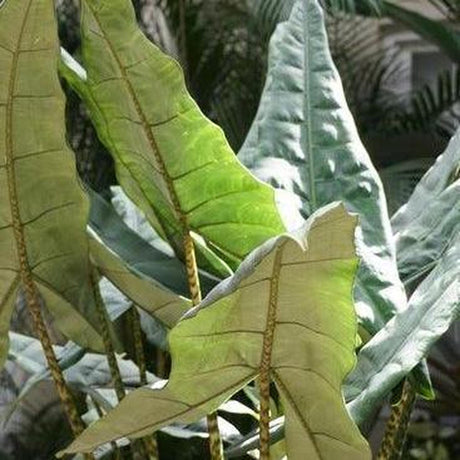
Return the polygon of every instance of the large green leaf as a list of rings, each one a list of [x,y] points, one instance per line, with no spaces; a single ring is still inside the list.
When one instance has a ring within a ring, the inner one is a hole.
[[[269,350],[269,360],[264,363],[279,391],[285,412],[287,452],[292,459],[319,458],[370,459],[370,454],[365,441],[351,421],[345,408],[341,388],[342,382],[355,363],[354,348],[357,329],[352,300],[353,282],[358,263],[353,244],[356,219],[347,214],[343,206],[333,205],[314,214],[296,238],[286,235],[271,239],[251,253],[234,275],[221,283],[172,330],[170,340],[173,366],[169,382],[163,389],[154,391],[146,388],[135,391],[101,421],[89,427],[65,452],[88,451],[103,443],[123,436],[138,437],[178,420],[185,422],[197,419],[216,408],[233,394],[258,376],[262,365],[262,349]]]
[[[0,334],[1,338],[0,361],[6,356],[6,346],[10,315],[18,291],[26,281],[41,295],[54,318],[54,324],[69,337],[83,346],[102,349],[102,343],[95,328],[97,323],[89,280],[89,264],[87,240],[85,231],[88,208],[87,199],[78,181],[72,152],[66,146],[64,120],[64,99],[57,75],[59,50],[54,15],[54,3],[50,0],[28,0],[23,2],[7,1],[0,9],[0,266]]]
[[[418,287],[410,298],[408,309],[399,313],[376,335],[363,347],[358,356],[357,366],[347,380],[345,390],[349,410],[356,423],[360,424],[371,414],[373,410],[400,381],[406,375],[426,356],[430,348],[441,336],[460,313],[460,233],[457,233],[454,240],[430,275]]]
[[[403,280],[409,287],[418,279],[434,267],[452,241],[460,231],[460,129],[451,140],[444,154],[439,157],[436,162],[420,181],[409,200],[392,218],[392,225],[396,243],[398,268]]]
[[[362,259],[355,291],[356,306],[361,320],[370,333],[376,333],[394,313],[406,305],[406,298],[396,268],[391,231],[381,182],[360,140],[351,114],[346,103],[340,79],[330,56],[322,12],[317,0],[298,0],[294,6],[289,21],[279,25],[271,41],[268,75],[258,114],[239,157],[258,177],[285,191],[280,197],[284,209],[291,202],[297,202],[302,213],[308,216],[321,206],[340,199],[349,210],[359,214],[363,237],[357,244]]]
[[[272,189],[255,179],[237,160],[220,129],[206,119],[187,92],[182,73],[177,63],[148,41],[137,26],[130,0],[83,0],[82,5],[82,41],[84,64],[87,71],[86,91],[81,92],[100,136],[114,157],[118,180],[130,198],[144,213],[161,237],[166,238],[180,255],[182,251],[184,233],[190,231],[200,234],[213,250],[224,256],[234,267],[254,248],[267,239],[285,230],[275,206]],[[212,266],[217,260],[210,261],[212,253],[201,246],[199,253],[205,255]]]

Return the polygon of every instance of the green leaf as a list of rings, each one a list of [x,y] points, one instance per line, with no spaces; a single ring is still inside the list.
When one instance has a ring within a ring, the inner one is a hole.
[[[189,296],[189,289],[185,265],[175,257],[171,246],[159,237],[146,220],[144,215],[128,198],[120,187],[112,187],[112,206],[95,194],[91,209],[91,224],[97,231],[106,244],[122,258],[140,272],[158,281],[181,296]],[[200,283],[202,292],[207,293],[223,279],[214,276],[203,270],[199,270]],[[135,238],[130,231],[126,231],[127,226],[139,236]],[[157,251],[150,251],[149,245],[154,247]],[[123,225],[117,215],[121,217],[126,225]],[[142,242],[140,236],[148,245]],[[224,278],[230,275],[230,270]]]
[[[60,74],[66,81],[71,87],[75,91],[79,94],[83,94],[86,90],[86,82],[87,76],[86,72],[80,64],[73,58],[71,54],[61,47],[60,50],[60,59],[58,63],[58,70]]]
[[[209,248],[201,245],[199,252],[212,267],[215,262],[211,257],[214,250],[234,267],[254,248],[267,239],[285,230],[275,206],[272,189],[256,180],[237,160],[220,129],[205,118],[186,90],[183,75],[177,63],[163,53],[144,36],[137,26],[130,0],[83,0],[82,5],[82,44],[84,65],[87,71],[86,94],[82,94],[100,137],[114,157],[119,183],[133,202],[141,209],[160,236],[168,240],[178,254],[182,255],[183,235],[190,230],[203,237]]]
[[[172,373],[168,384],[161,390],[141,389],[132,393],[101,421],[88,428],[65,452],[89,451],[101,444],[123,436],[140,437],[175,421],[190,422],[216,409],[232,395],[258,376],[262,365],[262,349],[270,355],[265,365],[279,391],[286,416],[286,438],[288,455],[292,458],[341,458],[353,460],[370,458],[368,447],[345,410],[341,388],[342,381],[354,365],[354,348],[357,329],[351,293],[358,263],[353,244],[356,219],[347,214],[343,206],[332,205],[314,214],[296,238],[287,234],[271,239],[251,253],[234,275],[217,286],[198,307],[191,310],[171,332]]]
[[[6,425],[19,405],[34,387],[41,382],[47,379],[51,379],[51,374],[45,360],[42,347],[38,340],[32,338],[24,335],[10,332],[10,341],[11,345],[8,354],[8,360],[20,364],[23,369],[34,374],[21,387],[20,392],[17,396],[7,407],[2,416],[3,423]],[[56,353],[60,368],[64,370],[76,363],[84,356],[85,350],[72,342],[68,342],[65,347],[58,347],[58,353]]]
[[[11,312],[17,293],[26,283],[41,295],[53,316],[55,326],[71,339],[83,346],[103,350],[103,345],[96,329],[97,322],[89,279],[89,267],[88,248],[85,230],[88,211],[87,199],[78,181],[73,156],[66,143],[64,120],[64,99],[57,75],[57,67],[59,50],[54,15],[54,4],[49,0],[29,0],[24,2],[7,1],[0,10],[0,189],[2,193],[0,201],[0,331],[1,340],[0,363],[5,359],[7,348],[7,334]]]
[[[173,327],[184,313],[190,308],[191,302],[189,299],[182,297],[164,287],[155,280],[146,277],[138,273],[131,271],[124,261],[103,244],[93,232],[90,242],[91,257],[95,266],[97,267],[101,274],[108,278],[114,285],[137,305],[156,318],[169,328]]]
[[[435,266],[456,235],[460,233],[460,129],[451,140],[446,150],[420,181],[409,200],[392,218],[392,224],[396,242],[398,267],[403,281],[410,287],[413,282],[425,275]]]
[[[410,299],[408,309],[399,313],[376,335],[362,348],[358,356],[357,366],[347,380],[345,390],[349,410],[356,423],[360,424],[371,414],[373,410],[394,387],[426,356],[430,348],[450,326],[460,313],[460,232],[456,237],[436,267],[414,292]]]
[[[284,209],[292,202],[296,202],[303,215],[310,216],[317,208],[340,199],[349,210],[359,215],[362,232],[357,248],[363,260],[359,270],[355,292],[355,303],[361,322],[370,333],[375,334],[396,311],[405,307],[406,298],[397,272],[391,232],[383,189],[381,182],[359,137],[351,114],[346,103],[340,79],[330,55],[322,10],[316,0],[298,0],[294,6],[289,21],[279,25],[271,41],[270,47],[268,75],[258,114],[238,158],[260,178],[284,191],[279,197]],[[300,219],[293,217],[291,229]]]
[[[120,186],[110,186],[111,198],[111,204],[117,213],[122,219],[125,224],[149,244],[170,257],[174,257],[174,252],[172,248],[167,242],[160,238],[148,222],[144,215],[128,197]]]
[[[106,277],[113,285],[137,305],[160,321],[165,327],[172,328],[191,305],[190,300],[184,296],[188,293],[185,268],[179,260],[150,245],[126,226],[110,204],[91,191],[91,203],[90,226],[88,230],[90,237],[89,241],[92,261],[102,275]]]

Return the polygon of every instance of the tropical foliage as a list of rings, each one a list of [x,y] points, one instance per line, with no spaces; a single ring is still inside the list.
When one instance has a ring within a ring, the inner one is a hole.
[[[434,396],[424,358],[460,313],[460,209],[459,205],[460,131],[418,185],[410,200],[389,220],[382,184],[359,135],[329,48],[325,15],[318,0],[287,2],[251,2],[252,11],[270,44],[265,86],[249,133],[236,157],[221,128],[207,118],[187,90],[207,81],[196,68],[195,82],[187,82],[178,63],[149,41],[138,27],[131,0],[81,0],[81,63],[59,47],[53,0],[4,1],[0,6],[0,215],[0,355],[7,366],[18,365],[32,375],[6,412],[8,421],[35,386],[51,379],[55,383],[74,438],[58,455],[85,453],[87,458],[131,456],[143,458],[267,458],[370,459],[371,450],[361,430],[390,394],[396,404],[378,458],[399,458],[413,401],[418,395],[429,400]],[[64,98],[57,71],[83,102],[100,140],[113,159],[118,185],[101,197],[78,180],[72,153],[65,141]],[[22,300],[33,319],[34,337],[12,331],[10,321],[15,303]],[[396,7],[388,2],[330,2],[329,8],[358,8],[367,14],[393,14]],[[185,14],[192,14],[181,1],[170,3],[166,11],[182,31],[180,53],[188,53]],[[421,28],[427,21],[398,11],[398,18]],[[178,446],[186,444],[189,457]],[[448,52],[456,51],[453,38]]]

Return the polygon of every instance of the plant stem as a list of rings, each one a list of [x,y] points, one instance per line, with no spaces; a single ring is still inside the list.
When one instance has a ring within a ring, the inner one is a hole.
[[[147,385],[147,371],[146,362],[142,340],[141,327],[139,316],[139,314],[134,304],[130,310],[130,315],[134,342],[136,362],[139,368],[140,380],[141,385]],[[157,460],[159,457],[158,446],[156,436],[153,432],[152,436],[147,436],[142,439],[147,454],[151,460]]]
[[[121,454],[115,441],[111,441],[110,443],[115,454],[115,460],[122,460],[121,458]],[[91,398],[98,414],[99,418],[102,418],[104,414],[100,406],[94,398],[93,397]]]
[[[112,378],[112,381],[118,401],[121,402],[126,394],[119,367],[117,361],[110,333],[109,324],[105,307],[100,291],[98,283],[99,275],[96,269],[93,269],[91,276],[91,281],[100,328],[109,367]],[[139,449],[134,443],[128,448],[121,448],[120,450],[122,458],[131,458],[135,450]]]
[[[416,399],[416,393],[407,379],[404,384],[401,399],[398,405],[393,407],[390,416],[386,425],[385,433],[377,456],[377,460],[399,460],[401,457],[410,420],[410,416]]]
[[[40,341],[52,376],[58,393],[69,421],[73,434],[77,437],[84,429],[84,425],[78,413],[74,398],[67,385],[53,349],[52,343],[42,316],[39,295],[34,284],[28,280],[24,279],[25,292],[26,302],[33,321],[35,331]]]
[[[47,363],[65,412],[69,421],[73,435],[76,437],[83,432],[85,426],[78,412],[74,398],[70,390],[67,385],[53,348],[41,311],[40,298],[34,283],[27,274],[23,273],[22,275],[24,286],[26,302],[33,321],[35,331],[42,346]],[[85,460],[94,460],[93,454],[85,454]]]
[[[269,299],[269,305],[263,342],[262,354],[259,375],[260,401],[259,421],[260,433],[260,460],[269,460],[270,456],[270,435],[269,431],[270,415],[270,371],[272,352],[276,323],[277,303],[279,284],[279,268],[281,263],[282,253],[282,247],[279,247],[276,251],[271,280]]]
[[[108,320],[106,314],[104,303],[100,293],[98,282],[98,274],[95,269],[92,274],[91,280],[99,323],[100,328],[108,363],[112,377],[113,383],[117,398],[119,402],[125,397],[125,390],[118,365],[112,341],[110,335]]]
[[[202,299],[194,245],[190,232],[186,232],[184,236],[184,246],[187,275],[191,298],[194,306],[199,304]],[[215,412],[207,416],[207,421],[209,436],[209,445],[211,457],[212,460],[223,460],[223,446],[218,426],[217,415]]]

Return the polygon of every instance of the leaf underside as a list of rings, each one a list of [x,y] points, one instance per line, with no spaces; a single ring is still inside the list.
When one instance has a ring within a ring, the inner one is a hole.
[[[362,260],[357,279],[355,302],[360,320],[371,334],[376,333],[397,310],[405,309],[406,299],[396,268],[394,248],[382,184],[359,137],[351,114],[346,103],[340,78],[330,55],[322,10],[317,0],[298,0],[294,6],[289,20],[279,25],[272,38],[270,45],[268,76],[257,115],[244,145],[239,154],[239,159],[261,179],[284,191],[280,198],[284,207],[291,202],[298,202],[298,213],[308,216],[318,208],[334,201],[342,201],[349,211],[359,214],[362,236],[358,242],[358,251]]]
[[[80,92],[87,105],[99,135],[114,157],[118,180],[131,200],[141,209],[159,234],[170,242],[178,254],[182,254],[184,232],[193,231],[204,238],[210,248],[199,247],[199,254],[218,271],[217,260],[208,249],[214,250],[234,268],[247,253],[267,239],[284,231],[284,227],[277,212],[271,187],[261,183],[239,164],[220,129],[206,118],[187,92],[182,71],[177,63],[148,41],[137,26],[130,0],[83,0],[82,5],[82,41],[84,65],[87,71],[86,90]]]
[[[452,243],[443,255],[436,267],[418,287],[412,295],[407,309],[399,313],[361,349],[357,366],[347,380],[345,392],[350,400],[347,405],[352,416],[356,423],[361,424],[366,420],[373,410],[394,387],[414,368],[417,363],[427,355],[431,347],[447,330],[460,314],[460,233],[457,233]]]
[[[398,267],[402,278],[405,283],[410,285],[412,281],[417,281],[434,267],[460,230],[460,129],[451,140],[445,151],[425,175],[421,179],[407,203],[395,213],[392,219],[392,225],[396,243]]]
[[[355,362],[354,349],[357,328],[352,299],[352,287],[358,263],[353,246],[356,219],[347,214],[343,206],[333,205],[314,214],[297,238],[285,235],[270,240],[250,254],[234,275],[218,285],[197,308],[192,309],[171,332],[172,373],[167,386],[160,390],[142,389],[135,391],[103,419],[88,428],[65,452],[89,451],[101,444],[123,436],[140,437],[175,421],[188,422],[195,420],[214,410],[234,393],[258,376],[263,365],[268,370],[281,396],[286,415],[286,431],[287,453],[293,459],[327,459],[331,458],[370,459],[370,454],[366,443],[349,417],[344,405],[341,387],[344,377],[349,373]],[[261,359],[262,352],[271,354],[268,363]]]
[[[97,324],[92,307],[93,298],[88,281],[89,265],[87,241],[85,233],[88,203],[77,178],[73,155],[66,145],[64,119],[64,98],[57,75],[58,47],[53,1],[47,0],[29,0],[24,2],[7,1],[0,10],[0,124],[0,189],[2,193],[0,203],[0,329],[2,339],[0,360],[5,359],[7,348],[7,333],[11,311],[19,289],[27,282],[40,294],[53,316],[54,324],[71,339],[86,347],[102,349],[102,343],[93,324]]]

